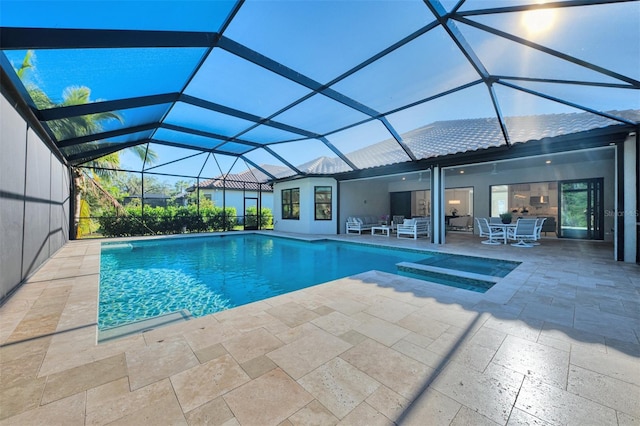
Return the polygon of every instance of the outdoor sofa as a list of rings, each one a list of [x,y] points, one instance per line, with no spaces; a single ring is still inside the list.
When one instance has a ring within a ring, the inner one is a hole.
[[[380,226],[380,222],[377,216],[352,216],[347,218],[346,227],[346,233],[356,232],[359,234],[361,234],[363,230],[371,230],[372,227],[376,226]]]

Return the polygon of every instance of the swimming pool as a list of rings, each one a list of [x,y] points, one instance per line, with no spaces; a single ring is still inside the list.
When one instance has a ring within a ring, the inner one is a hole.
[[[391,273],[398,273],[397,264],[404,262],[416,263],[424,261],[428,252],[398,249],[326,240],[310,242],[256,234],[225,236],[180,238],[112,243],[102,243],[98,323],[99,329],[106,329],[173,312],[187,311],[193,316],[198,317],[373,269]],[[416,278],[430,280],[422,275]]]

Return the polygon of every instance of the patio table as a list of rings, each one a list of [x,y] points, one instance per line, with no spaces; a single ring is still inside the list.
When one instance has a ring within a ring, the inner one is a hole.
[[[507,244],[507,236],[509,232],[509,230],[513,230],[518,225],[515,223],[504,224],[502,223],[490,223],[489,226],[491,227],[500,228],[502,229],[504,233],[504,237],[503,244]]]
[[[375,226],[371,228],[371,234],[374,235],[390,237],[390,227],[386,225],[382,225],[384,226]],[[381,231],[377,234],[376,231]]]

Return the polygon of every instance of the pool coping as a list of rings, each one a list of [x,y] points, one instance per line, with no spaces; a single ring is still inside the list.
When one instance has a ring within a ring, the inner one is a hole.
[[[194,318],[188,310],[182,309],[183,310],[169,312],[164,314],[135,321],[101,330],[98,328],[97,344],[101,344],[116,339],[150,331],[162,327],[190,320]]]

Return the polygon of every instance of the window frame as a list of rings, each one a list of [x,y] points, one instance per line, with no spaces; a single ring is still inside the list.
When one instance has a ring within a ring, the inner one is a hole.
[[[314,186],[314,220],[319,221],[332,221],[332,186],[328,185],[321,185],[319,186]],[[318,201],[318,194],[326,194],[328,193],[328,199]],[[323,217],[319,217],[319,213],[325,212]],[[324,192],[319,192],[320,188],[324,190]]]
[[[300,188],[288,188],[281,190],[281,216],[282,220],[300,220]],[[294,202],[294,196],[297,192],[297,202]]]

